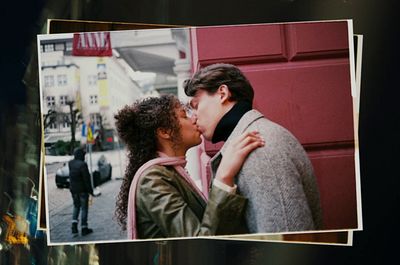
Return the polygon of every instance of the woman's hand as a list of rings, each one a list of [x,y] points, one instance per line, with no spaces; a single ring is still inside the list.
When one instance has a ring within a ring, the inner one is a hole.
[[[265,141],[260,135],[258,131],[253,131],[251,132],[246,132],[241,135],[229,143],[224,153],[220,164],[217,170],[216,175],[216,179],[230,186],[234,186],[234,178],[239,171],[248,155],[257,148],[265,145]]]

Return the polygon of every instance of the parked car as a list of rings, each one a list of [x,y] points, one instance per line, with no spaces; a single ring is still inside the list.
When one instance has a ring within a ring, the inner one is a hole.
[[[105,182],[111,180],[112,174],[112,167],[104,155],[102,155],[93,163],[92,167],[94,187],[96,187]],[[69,176],[69,168],[68,163],[64,163],[62,167],[57,170],[55,180],[57,188],[69,188],[70,179]]]

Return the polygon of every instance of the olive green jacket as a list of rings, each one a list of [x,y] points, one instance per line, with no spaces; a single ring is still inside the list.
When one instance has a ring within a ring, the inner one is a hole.
[[[231,194],[214,186],[210,190],[208,203],[204,201],[188,183],[171,166],[164,166],[156,165],[151,167],[142,174],[138,184],[136,196],[136,223],[139,238],[189,237],[198,236],[227,235],[248,232],[243,228],[244,220],[243,214],[248,199],[236,194]]]

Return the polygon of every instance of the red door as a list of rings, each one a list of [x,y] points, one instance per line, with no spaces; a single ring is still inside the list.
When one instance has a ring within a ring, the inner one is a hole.
[[[265,116],[290,130],[304,146],[313,164],[320,190],[324,225],[325,229],[344,229],[357,228],[357,215],[354,148],[353,112],[351,91],[348,34],[347,21],[332,22],[302,23],[205,27],[191,29],[192,71],[216,62],[231,63],[237,65],[249,79],[255,90],[254,107],[266,115]],[[221,146],[205,142],[206,153],[213,156]]]

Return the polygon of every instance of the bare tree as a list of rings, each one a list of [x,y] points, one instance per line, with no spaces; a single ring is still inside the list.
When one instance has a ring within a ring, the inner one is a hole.
[[[75,101],[73,100],[69,100],[65,103],[69,106],[69,113],[70,117],[69,117],[68,121],[70,125],[71,132],[70,151],[72,155],[75,144],[75,134],[77,122],[78,121],[80,117],[80,114],[79,110],[74,108],[74,105]]]
[[[56,122],[57,116],[58,113],[54,110],[53,109],[49,109],[47,113],[48,114],[44,114],[44,119],[43,123],[44,129],[48,128],[50,125]]]

